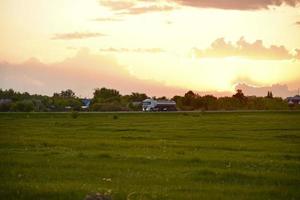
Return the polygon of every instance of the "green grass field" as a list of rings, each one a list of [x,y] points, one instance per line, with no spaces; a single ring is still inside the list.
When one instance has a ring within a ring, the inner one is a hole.
[[[100,192],[111,193],[113,199],[144,199],[173,199],[180,200],[203,199],[300,199],[300,112],[254,112],[252,113],[140,113],[122,114],[80,113],[78,119],[73,119],[69,113],[60,114],[50,113],[14,113],[0,114],[0,199],[58,199],[83,200],[87,193]]]

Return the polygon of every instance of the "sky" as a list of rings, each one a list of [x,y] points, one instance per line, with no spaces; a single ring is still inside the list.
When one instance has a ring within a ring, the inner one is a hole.
[[[124,94],[135,92],[144,92],[153,96],[168,96],[181,95],[190,89],[203,94],[212,94],[222,96],[232,94],[239,85],[250,95],[261,95],[268,89],[276,91],[275,96],[287,96],[295,94],[300,86],[300,0],[151,0],[0,0],[0,88],[7,89],[12,88],[19,91],[51,95],[55,92],[70,88],[80,96],[91,96],[94,88],[107,87],[118,89]]]

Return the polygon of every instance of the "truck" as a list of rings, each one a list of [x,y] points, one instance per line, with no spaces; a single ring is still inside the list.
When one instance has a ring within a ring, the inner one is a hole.
[[[154,111],[176,111],[176,102],[171,100],[159,100],[149,99],[145,99],[142,103],[142,107],[143,111],[147,112]]]

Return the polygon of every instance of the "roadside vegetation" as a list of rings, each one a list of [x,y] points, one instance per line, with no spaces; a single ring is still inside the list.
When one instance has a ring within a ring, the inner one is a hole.
[[[80,98],[70,89],[53,94],[53,96],[33,95],[26,92],[24,93],[17,92],[11,89],[5,90],[0,89],[0,112],[33,112],[52,112],[75,111],[141,111],[142,107],[141,102],[149,97],[158,100],[166,100],[166,97],[150,97],[142,93],[133,93],[129,95],[121,95],[118,90],[112,89],[102,88],[100,89],[95,89],[91,99],[84,98]],[[201,111],[210,110],[300,110],[300,104],[288,104],[288,101],[279,97],[273,97],[272,92],[268,92],[265,97],[245,96],[241,90],[238,90],[237,93],[230,97],[219,97],[219,98],[209,95],[200,96],[192,91],[188,91],[184,96],[175,96],[170,99],[176,102],[178,110],[187,111],[197,110]],[[87,107],[85,102],[89,102]]]

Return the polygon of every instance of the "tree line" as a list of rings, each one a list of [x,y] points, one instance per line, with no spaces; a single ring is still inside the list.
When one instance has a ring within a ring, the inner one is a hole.
[[[5,90],[0,89],[0,112],[45,112],[76,111],[138,111],[142,109],[142,101],[150,97],[142,93],[133,93],[129,95],[121,95],[119,91],[114,89],[109,89],[104,87],[95,89],[93,94],[93,98],[89,99],[85,99],[79,98],[70,88],[59,93],[54,93],[53,96],[39,95],[32,95],[26,92],[22,93],[14,91],[13,89]],[[245,96],[241,90],[237,90],[235,95],[228,97],[220,97],[218,98],[212,95],[206,95],[202,96],[191,91],[189,91],[183,96],[175,96],[169,100],[175,101],[178,110],[188,111],[197,110],[277,110],[300,109],[298,105],[291,105],[285,100],[279,97],[273,97],[271,90],[265,97]],[[151,97],[151,98],[159,100],[161,99],[168,100],[168,98],[164,97]]]

